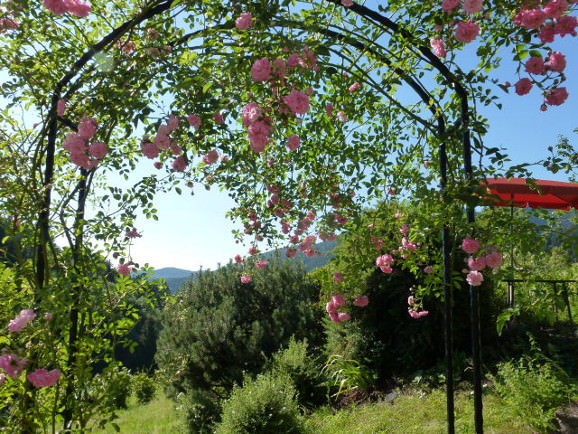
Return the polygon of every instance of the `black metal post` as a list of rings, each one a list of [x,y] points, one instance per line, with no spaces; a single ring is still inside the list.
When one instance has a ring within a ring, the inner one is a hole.
[[[455,434],[455,428],[454,384],[453,359],[453,290],[451,282],[452,267],[451,260],[451,242],[449,228],[445,224],[442,234],[443,268],[444,301],[445,305],[444,318],[445,355],[446,361],[446,396],[447,428],[448,434]],[[447,154],[445,142],[440,148],[440,167],[442,195],[445,196],[447,185]]]

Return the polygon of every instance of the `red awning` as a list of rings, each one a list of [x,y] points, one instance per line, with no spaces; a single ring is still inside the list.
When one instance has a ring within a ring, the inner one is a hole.
[[[529,186],[525,178],[487,178],[486,182],[488,193],[494,196],[499,196],[500,200],[493,197],[489,197],[492,206],[509,206],[568,210],[572,208],[578,208],[578,184],[564,182],[541,180],[535,180],[531,181],[538,187]]]

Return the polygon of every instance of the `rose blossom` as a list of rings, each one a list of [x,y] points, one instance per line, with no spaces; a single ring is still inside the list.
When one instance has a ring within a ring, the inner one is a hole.
[[[457,26],[456,33],[456,39],[461,42],[467,43],[471,42],[477,38],[480,32],[480,26],[476,23],[471,20],[467,22],[459,22]]]
[[[300,146],[301,142],[300,136],[295,134],[288,138],[287,144],[286,147],[292,151],[296,150]]]
[[[559,88],[554,88],[547,92],[545,98],[545,102],[550,105],[554,105],[557,106],[563,104],[566,100],[568,98],[569,94],[566,87],[561,87]]]
[[[247,274],[242,274],[240,278],[241,283],[246,284],[251,283],[252,281],[252,276]]]
[[[445,47],[445,43],[443,39],[439,37],[435,37],[435,38],[430,39],[430,44],[433,50],[433,52],[437,57],[444,58],[447,56],[447,52]]]
[[[235,21],[235,25],[237,29],[242,30],[246,30],[253,26],[254,22],[254,20],[252,14],[248,12],[245,12],[240,15]]]
[[[42,369],[37,369],[32,373],[28,374],[27,378],[33,385],[33,386],[38,388],[54,386],[59,380],[61,376],[60,370],[56,369],[49,371]]]
[[[9,331],[13,333],[19,332],[23,329],[32,321],[37,317],[33,309],[23,309],[14,319],[10,320],[8,327]]]
[[[483,7],[483,0],[464,0],[463,5],[464,11],[469,14],[474,14],[481,11]]]
[[[545,74],[545,64],[544,60],[540,57],[532,57],[526,62],[525,67],[526,72],[533,74],[540,75]]]
[[[474,286],[480,286],[484,280],[483,274],[478,271],[471,271],[467,274],[466,279],[469,285]]]
[[[268,81],[271,77],[271,64],[268,58],[263,58],[255,61],[252,67],[252,76],[254,81],[259,82],[263,82]]]
[[[283,101],[287,104],[293,113],[298,114],[303,114],[307,113],[310,109],[310,104],[309,97],[303,92],[295,90],[292,90],[290,94],[283,97]]]
[[[559,52],[553,52],[549,57],[547,62],[545,64],[546,69],[562,73],[566,67],[566,57],[563,53]]]
[[[346,305],[346,301],[342,294],[335,294],[333,295],[332,296],[332,301],[334,305],[334,306],[339,307],[345,306]]]
[[[460,1],[461,0],[443,0],[442,4],[442,8],[444,12],[449,13],[451,12],[459,5]]]
[[[515,90],[518,95],[524,95],[528,94],[531,90],[533,86],[533,84],[529,78],[521,78],[515,85]]]
[[[354,305],[360,307],[364,307],[368,305],[369,304],[369,300],[368,296],[365,295],[361,296],[356,296],[353,302]]]
[[[462,243],[462,250],[463,250],[467,253],[472,254],[476,253],[479,250],[480,246],[480,242],[477,240],[469,238],[465,238]]]

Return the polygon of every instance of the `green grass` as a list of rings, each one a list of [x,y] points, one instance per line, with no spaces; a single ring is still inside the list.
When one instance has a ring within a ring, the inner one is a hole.
[[[139,405],[134,398],[130,398],[127,410],[119,410],[117,413],[119,417],[114,421],[119,425],[121,433],[155,434],[182,434],[187,433],[176,409],[174,402],[159,393],[151,403],[144,405]],[[106,433],[116,433],[115,429],[109,424],[104,431],[94,431],[101,434]]]
[[[417,393],[399,395],[393,402],[381,402],[336,411],[328,407],[319,409],[309,416],[306,421],[307,432],[313,434],[378,434],[382,433],[403,434],[442,434],[447,432],[445,394],[443,390],[437,390],[429,394]],[[157,396],[150,404],[139,406],[133,399],[129,403],[129,408],[118,412],[119,417],[116,421],[123,433],[152,434],[186,434],[173,402],[163,396]],[[533,432],[530,428],[512,412],[499,397],[493,394],[486,394],[484,398],[484,425],[486,434],[517,434]],[[456,395],[456,433],[474,433],[473,408],[473,398],[469,392],[461,392]],[[116,433],[110,425],[107,429],[97,433]]]
[[[312,414],[308,419],[306,425],[309,432],[317,434],[376,434],[381,433],[420,434],[447,433],[446,410],[446,399],[444,391],[438,390],[426,395],[417,393],[398,396],[393,402],[381,402],[371,405],[339,411],[335,413],[329,408],[320,409]],[[498,396],[489,394],[484,397],[484,427],[486,433],[505,434],[527,433],[532,431],[522,421],[511,413]],[[455,397],[456,417],[455,427],[457,433],[474,433],[473,408],[473,398],[470,393],[461,392]]]

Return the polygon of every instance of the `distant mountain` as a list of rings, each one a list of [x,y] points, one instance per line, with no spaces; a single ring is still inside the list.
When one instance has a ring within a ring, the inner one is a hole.
[[[266,252],[259,256],[265,259],[269,259],[278,256],[283,260],[290,260],[303,263],[304,268],[306,272],[325,266],[334,256],[331,252],[337,247],[338,243],[337,241],[325,241],[314,245],[314,249],[318,251],[321,255],[319,256],[308,257],[302,252],[300,250],[294,258],[287,258],[286,253],[287,248],[278,249]]]
[[[339,243],[336,241],[325,241],[315,245],[314,249],[321,253],[321,256],[308,257],[300,251],[297,254],[294,258],[287,258],[286,253],[287,248],[278,249],[266,252],[259,256],[264,259],[271,259],[278,256],[284,261],[289,260],[297,262],[302,262],[306,272],[308,272],[326,265],[333,256],[332,252]],[[180,290],[187,281],[194,279],[199,272],[171,267],[167,267],[162,269],[154,270],[151,274],[151,280],[157,280],[161,279],[165,280],[172,294]]]
[[[155,269],[152,273],[151,280],[157,280],[162,279],[166,281],[171,293],[175,294],[174,293],[181,289],[181,288],[186,281],[193,279],[198,272],[171,267],[168,267],[156,270]]]

